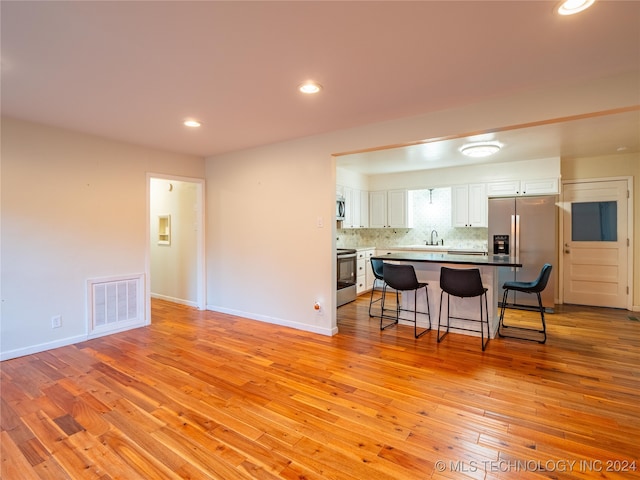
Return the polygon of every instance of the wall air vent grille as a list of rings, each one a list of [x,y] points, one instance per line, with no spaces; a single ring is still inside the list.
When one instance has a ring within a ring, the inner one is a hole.
[[[139,275],[93,279],[88,280],[89,309],[89,337],[95,337],[144,325],[143,290],[143,274]]]

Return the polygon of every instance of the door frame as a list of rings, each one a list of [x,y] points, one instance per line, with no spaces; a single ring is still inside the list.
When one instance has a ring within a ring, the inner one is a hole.
[[[145,300],[146,316],[149,325],[151,322],[151,283],[150,279],[151,249],[151,230],[150,226],[151,216],[151,179],[159,179],[179,182],[184,182],[196,184],[196,193],[198,214],[196,215],[198,232],[197,236],[196,255],[196,307],[200,310],[206,310],[206,282],[205,245],[205,180],[201,178],[185,177],[181,176],[147,172],[146,187],[146,236],[145,259]]]
[[[628,289],[626,310],[633,311],[634,283],[634,233],[635,227],[633,223],[633,207],[634,203],[633,198],[633,178],[629,176],[621,176],[619,177],[607,177],[571,180],[563,180],[560,198],[560,204],[565,208],[564,186],[570,184],[579,184],[603,182],[614,181],[626,181],[628,194],[627,199],[627,238],[629,243],[627,248],[629,268],[627,270],[627,283]],[[560,211],[559,218],[558,253],[558,259],[559,271],[558,275],[559,285],[558,291],[560,304],[564,304],[564,282],[562,281],[564,277],[564,255],[562,254],[564,242],[564,214]]]

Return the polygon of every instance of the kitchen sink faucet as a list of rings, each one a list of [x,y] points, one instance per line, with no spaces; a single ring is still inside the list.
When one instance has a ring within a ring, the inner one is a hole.
[[[435,229],[431,231],[431,234],[430,245],[435,245],[437,244],[437,240],[438,234],[436,230]],[[434,242],[434,235],[435,234],[436,239]]]

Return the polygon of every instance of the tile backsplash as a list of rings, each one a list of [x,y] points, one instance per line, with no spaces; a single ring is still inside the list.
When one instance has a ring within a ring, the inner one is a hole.
[[[457,248],[487,249],[488,228],[457,228],[451,226],[451,188],[435,188],[431,190],[414,190],[409,192],[409,200],[413,207],[413,228],[407,229],[380,228],[348,229],[337,229],[337,246],[343,248],[372,247],[385,247],[415,245],[422,245],[431,240],[431,231],[436,230],[438,243],[444,238],[444,245]]]

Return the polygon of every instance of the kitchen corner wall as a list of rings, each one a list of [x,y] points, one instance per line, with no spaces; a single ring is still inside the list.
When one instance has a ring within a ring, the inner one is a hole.
[[[350,248],[365,247],[388,247],[404,245],[422,245],[431,240],[431,230],[437,231],[437,241],[444,239],[444,244],[451,247],[475,249],[487,249],[488,228],[457,228],[451,226],[451,188],[433,188],[431,194],[428,189],[414,190],[409,192],[409,200],[413,206],[413,228],[407,229],[380,228],[374,229],[337,229],[337,246]]]

